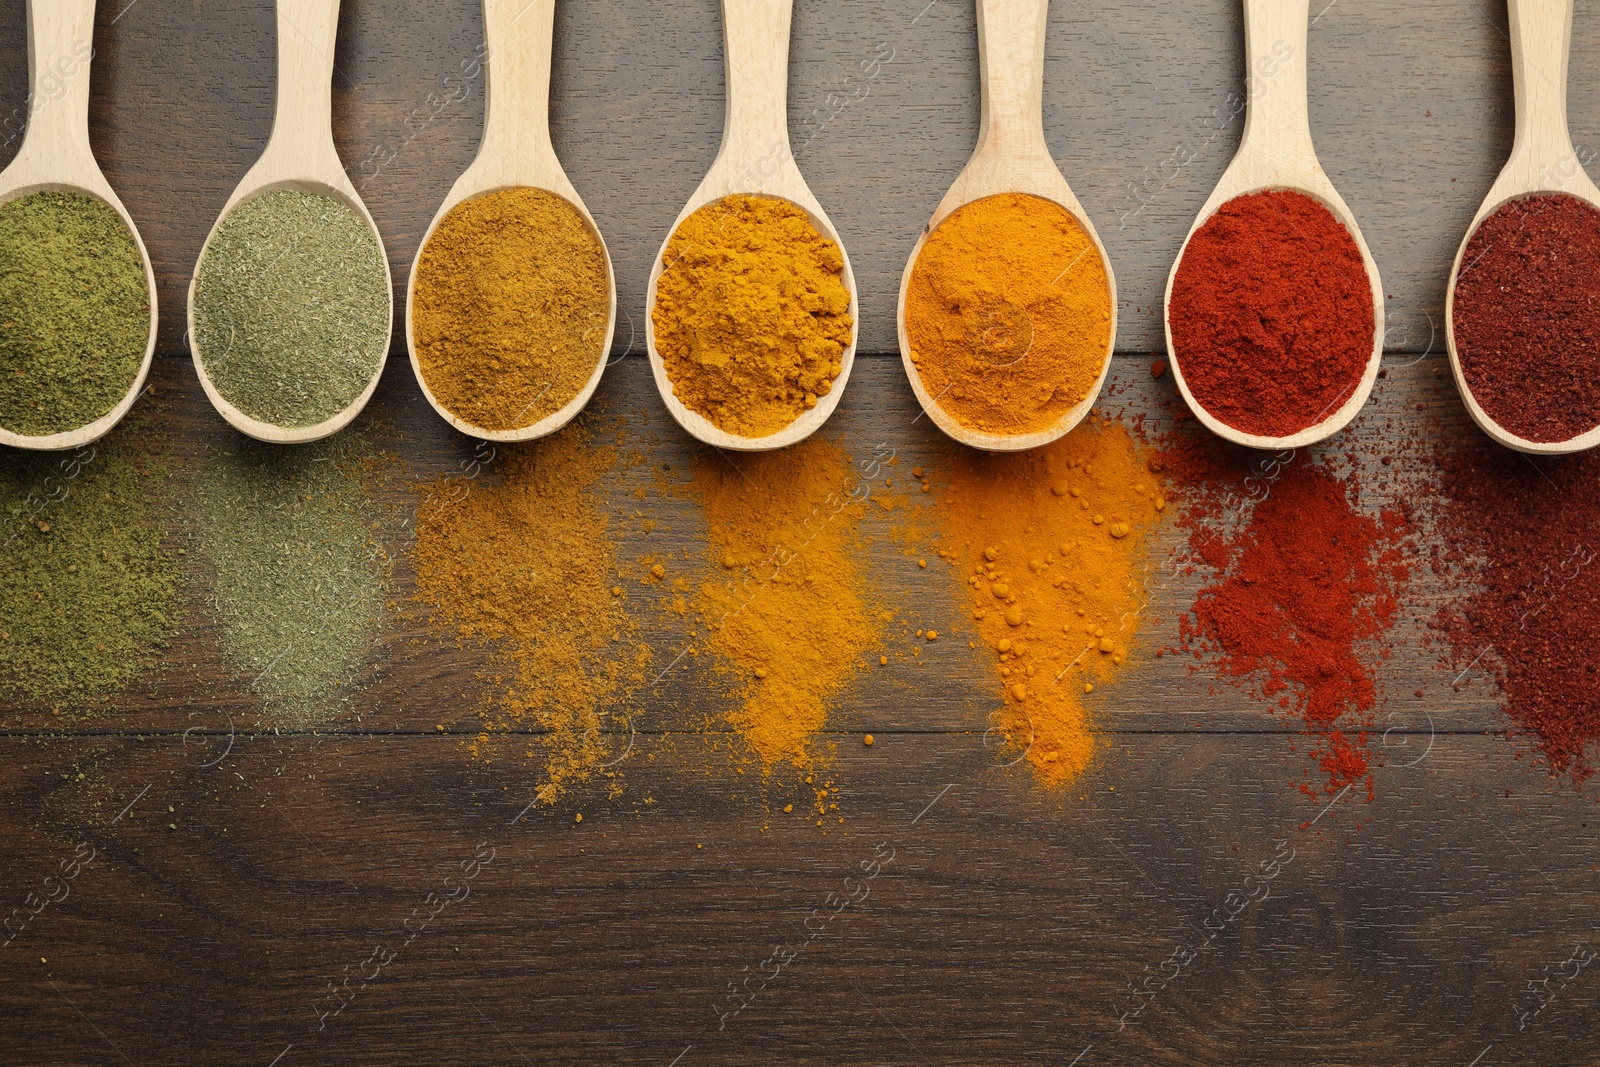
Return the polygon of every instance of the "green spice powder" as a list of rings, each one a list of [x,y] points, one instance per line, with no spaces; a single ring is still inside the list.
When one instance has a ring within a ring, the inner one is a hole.
[[[110,204],[87,194],[63,191],[34,193],[0,205],[0,426],[20,435],[43,436],[78,429],[107,414],[125,397],[139,373],[149,342],[151,309],[144,263],[133,235]]]
[[[379,459],[359,436],[349,433],[291,450],[238,438],[232,451],[210,450],[203,461],[194,492],[198,513],[195,538],[208,577],[225,661],[248,678],[265,703],[264,726],[310,727],[335,713],[344,687],[360,669],[381,627],[391,565],[378,536],[379,512],[368,489]]]
[[[48,455],[4,450],[0,458],[0,687],[34,700],[55,703],[98,696],[126,686],[149,667],[175,628],[177,572],[174,556],[161,548],[162,529],[151,509],[159,477],[148,456],[133,450],[126,432],[73,453]]]
[[[208,376],[219,393],[243,413],[259,421],[286,428],[313,426],[341,413],[355,401],[383,365],[391,319],[391,300],[383,253],[364,217],[340,199],[282,188],[245,200],[224,219],[206,248],[199,266],[194,305],[195,346]]]

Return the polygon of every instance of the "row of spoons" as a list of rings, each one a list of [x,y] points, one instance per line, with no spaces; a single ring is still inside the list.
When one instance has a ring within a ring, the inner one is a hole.
[[[897,314],[904,365],[922,407],[946,434],[973,447],[1001,451],[1036,447],[1064,435],[1087,416],[1109,371],[1115,335],[1116,285],[1104,247],[1049,152],[1041,121],[1047,0],[977,0],[983,116],[975,152],[935,211],[908,261]],[[1168,344],[1178,388],[1201,422],[1227,440],[1257,448],[1299,448],[1339,432],[1365,404],[1378,374],[1384,333],[1383,296],[1379,273],[1352,214],[1318,162],[1310,134],[1306,81],[1307,0],[1245,0],[1246,63],[1251,79],[1245,127],[1238,152],[1193,225],[1167,283]],[[928,393],[911,355],[904,308],[913,268],[928,236],[951,214],[974,201],[1004,193],[1031,195],[1058,204],[1079,222],[1104,262],[1112,319],[1099,376],[1085,398],[1045,431],[1011,436],[977,432],[957,421]],[[1262,191],[1298,191],[1329,209],[1359,247],[1373,295],[1372,351],[1363,376],[1344,404],[1304,430],[1274,438],[1246,433],[1213,416],[1193,395],[1171,336],[1172,285],[1194,234],[1226,203]],[[792,0],[721,0],[727,77],[724,137],[715,161],[672,228],[706,205],[739,193],[787,200],[803,209],[819,232],[840,247],[853,324],[860,322],[855,280],[837,232],[798,170],[788,138],[787,90]],[[604,250],[597,226],[558,161],[549,133],[548,110],[555,0],[484,0],[489,94],[480,153],[449,193],[423,240],[423,250],[442,220],[465,200],[501,190],[529,187],[555,193],[577,208]],[[276,121],[267,148],[230,197],[207,240],[207,250],[226,219],[240,204],[284,188],[336,198],[359,213],[381,250],[379,232],[338,157],[332,134],[331,85],[339,0],[277,0],[278,80]],[[1518,133],[1511,156],[1475,218],[1451,271],[1452,300],[1467,243],[1482,221],[1511,199],[1554,191],[1600,206],[1600,193],[1577,164],[1567,127],[1565,86],[1573,0],[1509,0]],[[105,434],[131,408],[148,372],[156,337],[154,275],[136,227],[97,165],[88,143],[88,77],[68,80],[51,108],[34,110],[20,154],[0,177],[0,203],[41,190],[75,189],[99,198],[115,209],[138,244],[150,292],[150,339],[136,379],[119,405],[88,425],[38,438],[0,430],[0,443],[34,449],[76,448]],[[759,438],[728,433],[679,401],[656,348],[652,316],[646,316],[646,341],[657,387],[674,418],[693,436],[716,447],[759,451],[793,444],[818,429],[835,409],[850,372],[858,329],[854,327],[832,390],[780,432]],[[29,0],[30,81],[33,92],[92,36],[95,0]],[[195,283],[189,291],[189,333],[194,364],[211,403],[238,430],[264,441],[295,444],[328,436],[354,420],[374,392],[383,363],[346,408],[314,425],[287,427],[252,418],[217,390],[195,330]],[[430,404],[459,430],[488,440],[528,440],[553,432],[577,415],[598,386],[615,325],[616,287],[606,255],[611,308],[600,356],[585,386],[563,408],[526,427],[496,432],[473,426],[445,407],[427,387],[410,335],[411,362]],[[1600,427],[1564,443],[1529,441],[1501,427],[1477,402],[1463,374],[1451,321],[1446,338],[1456,378],[1472,418],[1495,440],[1524,452],[1568,452],[1600,444]],[[665,243],[651,273],[647,302],[653,309],[665,259]],[[414,265],[408,290],[408,316],[417,278]]]

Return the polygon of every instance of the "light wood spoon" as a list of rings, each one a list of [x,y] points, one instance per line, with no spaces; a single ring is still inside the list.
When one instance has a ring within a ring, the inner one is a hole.
[[[1192,226],[1183,247],[1219,207],[1241,195],[1271,190],[1287,190],[1305,194],[1328,208],[1349,233],[1358,247],[1371,286],[1374,315],[1372,352],[1361,380],[1341,405],[1314,424],[1294,434],[1273,437],[1246,433],[1215,418],[1190,394],[1173,341],[1170,316],[1172,288],[1184,255],[1181,249],[1168,278],[1164,303],[1167,345],[1176,383],[1190,409],[1209,430],[1232,442],[1259,449],[1290,449],[1308,446],[1335,434],[1351,421],[1367,401],[1381,366],[1384,327],[1384,297],[1379,272],[1352,213],[1324,172],[1316,156],[1310,132],[1307,86],[1307,48],[1309,0],[1244,0],[1248,97],[1246,120],[1238,152]]]
[[[378,385],[392,337],[392,326],[384,344],[385,354],[365,388],[345,410],[316,425],[291,428],[260,421],[240,411],[219,393],[206,371],[195,328],[195,300],[200,265],[221,224],[238,204],[260,193],[287,188],[314,195],[332,196],[356,210],[365,220],[382,255],[382,237],[345,170],[332,137],[332,83],[339,0],[276,0],[278,56],[276,114],[273,131],[263,154],[234,191],[210,231],[188,291],[188,334],[193,361],[203,388],[215,408],[237,430],[268,443],[305,443],[328,437],[350,423],[366,405]],[[392,313],[393,290],[385,254],[385,279]]]
[[[990,451],[1022,451],[1051,443],[1077,426],[1093,406],[1109,371],[1116,338],[1117,306],[1116,285],[1109,257],[1088,217],[1052,158],[1043,130],[1043,73],[1049,0],[978,0],[977,15],[982,90],[980,128],[975,152],[939,204],[913,250],[903,273],[897,312],[899,344],[904,368],[922,408],[943,432],[964,444]],[[913,360],[906,319],[906,304],[916,262],[931,233],[952,213],[970,202],[1001,193],[1027,193],[1053,202],[1070,212],[1089,236],[1105,268],[1111,305],[1110,331],[1100,372],[1086,397],[1047,429],[1021,435],[989,434],[966,427],[946,412],[928,391]]]
[[[1574,0],[1508,0],[1516,121],[1514,143],[1508,159],[1472,221],[1455,258],[1449,280],[1445,309],[1447,349],[1456,383],[1469,415],[1486,434],[1505,447],[1532,454],[1566,454],[1600,446],[1600,426],[1563,442],[1539,442],[1528,440],[1503,427],[1478,404],[1466,379],[1454,338],[1454,296],[1466,248],[1480,224],[1508,201],[1540,192],[1569,194],[1600,209],[1600,191],[1589,178],[1576,155],[1569,134],[1567,116],[1567,84]]]
[[[12,163],[0,175],[0,203],[44,191],[75,191],[97,197],[115,210],[135,242],[143,263],[149,295],[150,328],[144,357],[127,393],[109,412],[83,427],[48,435],[31,436],[0,429],[0,445],[37,450],[62,450],[80,447],[102,437],[127,414],[144,386],[155,348],[157,325],[157,294],[149,257],[137,227],[99,168],[91,149],[88,125],[91,58],[96,0],[29,0],[28,13],[30,78],[29,115],[24,141]]]
[[[725,431],[678,401],[656,345],[653,314],[671,232],[657,255],[647,289],[646,335],[649,358],[660,395],[678,424],[700,441],[719,448],[746,451],[774,450],[801,441],[821,426],[837,406],[851,371],[859,333],[860,313],[857,286],[842,240],[799,172],[790,147],[787,110],[788,61],[793,0],[721,0],[725,42],[726,92],[725,124],[719,154],[675,222],[672,233],[699,208],[730,195],[747,194],[790,201],[806,211],[818,232],[838,245],[843,261],[842,282],[851,296],[852,337],[841,358],[841,370],[829,392],[782,430],[766,437],[746,437]]]
[[[595,222],[564,171],[554,151],[549,129],[549,103],[555,0],[484,0],[487,52],[485,63],[486,105],[484,132],[477,158],[455,183],[431,224],[412,267],[407,291],[407,339],[412,369],[426,399],[442,417],[461,432],[487,440],[510,442],[533,440],[561,429],[584,408],[599,384],[614,335],[617,307],[616,287],[609,252]],[[444,218],[463,201],[487,193],[528,186],[557,194],[573,205],[584,218],[605,256],[610,299],[605,337],[592,372],[582,390],[562,408],[525,428],[494,431],[472,425],[446,408],[428,388],[417,356],[412,314],[418,270],[426,244]]]

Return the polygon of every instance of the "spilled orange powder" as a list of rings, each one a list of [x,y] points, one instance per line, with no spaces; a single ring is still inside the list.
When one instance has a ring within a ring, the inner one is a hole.
[[[1095,744],[1085,706],[1086,689],[1112,683],[1124,668],[1148,598],[1144,586],[1147,536],[1165,511],[1165,488],[1121,425],[1090,422],[1049,446],[1023,453],[991,454],[962,449],[951,462],[940,517],[945,529],[944,557],[963,579],[977,632],[992,655],[1003,701],[996,724],[1011,749],[1022,751],[1042,782],[1059,785],[1080,775],[1091,762]]]
[[[695,462],[694,483],[706,514],[712,562],[723,574],[701,586],[697,607],[708,628],[710,646],[737,680],[738,705],[728,717],[767,766],[783,760],[808,768],[816,756],[810,741],[826,724],[830,702],[861,666],[866,651],[880,641],[881,623],[869,609],[854,556],[866,499],[879,466],[870,460],[858,468],[835,442],[813,438],[785,450],[728,457],[706,450]]]

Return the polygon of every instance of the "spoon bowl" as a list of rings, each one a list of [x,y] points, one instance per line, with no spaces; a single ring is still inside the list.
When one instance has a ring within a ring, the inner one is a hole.
[[[355,211],[368,227],[383,259],[392,322],[393,298],[392,281],[380,233],[354,185],[350,182],[332,138],[331,89],[339,0],[277,0],[278,80],[275,125],[265,151],[235,189],[210,230],[188,289],[187,324],[192,359],[204,392],[218,412],[239,431],[264,442],[286,444],[313,442],[334,434],[354,420],[377,388],[392,338],[392,324],[384,342],[384,354],[364,388],[345,409],[316,424],[302,427],[287,427],[263,421],[241,411],[220,392],[207,370],[196,327],[195,304],[202,264],[219,229],[238,206],[260,195],[286,189],[335,199]]]
[[[1169,274],[1164,299],[1165,331],[1170,364],[1180,394],[1200,422],[1217,435],[1236,444],[1263,450],[1293,449],[1312,445],[1342,430],[1366,404],[1381,367],[1384,331],[1384,296],[1379,271],[1354,216],[1318,162],[1310,133],[1307,88],[1307,48],[1309,0],[1245,0],[1248,103],[1244,130],[1237,153],[1195,219]],[[1272,436],[1249,433],[1215,418],[1191,393],[1171,331],[1172,290],[1190,241],[1222,206],[1244,195],[1274,191],[1296,192],[1310,198],[1329,210],[1356,243],[1370,284],[1373,308],[1372,350],[1360,379],[1346,398],[1311,425],[1290,435]]]
[[[793,0],[721,0],[725,38],[727,97],[723,139],[716,159],[674,223],[655,260],[647,288],[645,333],[652,371],[660,396],[677,423],[695,438],[713,447],[741,451],[760,451],[781,448],[799,442],[821,427],[838,405],[851,371],[859,334],[860,312],[856,281],[842,239],[800,174],[791,150],[787,124],[788,57]],[[674,234],[692,214],[709,204],[737,194],[787,201],[804,210],[817,232],[838,246],[843,262],[841,280],[850,296],[851,340],[841,356],[841,367],[828,392],[781,430],[768,436],[750,437],[725,431],[678,400],[655,342],[654,314],[659,279],[667,266],[666,255]]]
[[[1456,343],[1454,324],[1455,296],[1464,256],[1480,225],[1509,202],[1540,193],[1563,194],[1581,200],[1600,211],[1600,191],[1586,173],[1573,148],[1567,122],[1567,81],[1574,0],[1508,0],[1517,128],[1511,153],[1472,221],[1454,259],[1448,283],[1445,312],[1447,349],[1454,378],[1469,416],[1492,439],[1506,447],[1529,454],[1559,455],[1581,451],[1600,445],[1600,425],[1565,441],[1544,442],[1527,439],[1504,427],[1481,406],[1468,383]]]
[[[407,291],[407,340],[411,366],[423,394],[437,413],[458,430],[473,437],[499,442],[529,441],[553,433],[571,421],[591,399],[603,375],[615,330],[618,297],[610,254],[596,223],[559,162],[549,133],[549,96],[556,0],[484,0],[487,51],[485,60],[486,112],[484,133],[477,159],[457,180],[430,225],[411,268]],[[579,212],[605,257],[609,302],[605,335],[595,366],[580,392],[558,410],[523,428],[491,430],[474,425],[446,407],[428,386],[417,353],[413,307],[421,258],[438,226],[460,203],[493,193],[524,188],[538,189],[560,196]]]
[[[1116,283],[1108,255],[1094,227],[1054,161],[1044,136],[1042,115],[1045,42],[1049,0],[978,0],[977,16],[982,88],[982,107],[978,143],[971,158],[943,197],[912,251],[904,271],[897,306],[897,327],[902,363],[916,397],[931,421],[952,439],[985,451],[1022,451],[1048,444],[1075,428],[1093,407],[1110,369],[1117,328]],[[952,213],[972,202],[1003,193],[1023,193],[1049,201],[1068,211],[1088,236],[1106,271],[1111,315],[1108,338],[1099,374],[1084,398],[1045,429],[1024,434],[994,434],[966,427],[940,405],[927,388],[915,363],[906,317],[907,301],[917,261],[929,237]]]
[[[89,140],[88,115],[95,0],[28,0],[30,111],[24,142],[10,165],[0,175],[0,205],[40,192],[72,192],[90,196],[112,207],[133,239],[143,265],[150,312],[149,331],[143,358],[126,393],[107,413],[82,426],[46,435],[27,435],[0,428],[0,445],[30,450],[53,451],[81,448],[105,435],[128,413],[144,386],[154,355],[158,323],[155,279],[149,256],[139,231],[94,158]]]

